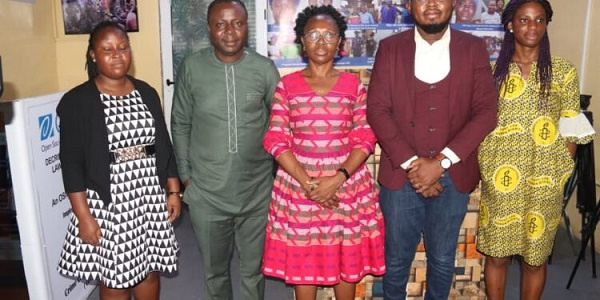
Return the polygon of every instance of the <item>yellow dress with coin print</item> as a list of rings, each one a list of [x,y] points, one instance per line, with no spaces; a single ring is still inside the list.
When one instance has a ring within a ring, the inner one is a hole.
[[[584,115],[580,113],[579,94],[579,86],[576,69],[570,62],[558,57],[552,57],[552,85],[550,95],[545,105],[540,103],[537,64],[533,63],[529,77],[525,79],[516,64],[511,63],[509,67],[510,75],[499,91],[498,127],[485,138],[478,153],[482,179],[482,188],[477,248],[485,254],[494,257],[503,257],[520,254],[528,265],[542,266],[551,252],[557,227],[561,219],[562,198],[564,187],[574,168],[574,163],[566,146],[568,142],[580,144],[588,143],[593,139],[594,131]]]

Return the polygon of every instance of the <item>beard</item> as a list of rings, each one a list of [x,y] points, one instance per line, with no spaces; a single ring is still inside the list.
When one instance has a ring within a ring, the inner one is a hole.
[[[448,18],[448,19],[440,23],[436,24],[422,24],[415,20],[415,25],[423,30],[425,33],[430,34],[436,34],[441,32],[448,26],[450,22],[450,18]]]

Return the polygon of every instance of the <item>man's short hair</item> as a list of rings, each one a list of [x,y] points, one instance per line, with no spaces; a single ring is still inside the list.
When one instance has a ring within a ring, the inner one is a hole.
[[[247,18],[248,16],[248,12],[245,5],[243,1],[239,0],[213,0],[209,5],[207,11],[207,19],[211,18],[210,17],[211,12],[215,6],[219,4],[230,3],[237,3],[241,5],[246,15]]]

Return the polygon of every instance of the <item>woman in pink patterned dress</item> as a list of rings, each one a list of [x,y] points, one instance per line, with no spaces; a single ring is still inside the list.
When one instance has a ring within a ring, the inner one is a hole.
[[[295,30],[298,42],[303,45],[308,58],[308,67],[283,77],[275,92],[269,128],[264,140],[264,146],[280,163],[274,184],[267,228],[263,271],[266,275],[280,278],[294,285],[296,300],[315,299],[318,285],[334,286],[336,300],[354,299],[355,284],[367,274],[381,275],[385,272],[384,253],[383,221],[371,175],[364,162],[373,150],[376,139],[366,120],[366,91],[356,76],[333,69],[333,61],[343,41],[347,26],[343,17],[331,6],[311,7],[298,14]]]

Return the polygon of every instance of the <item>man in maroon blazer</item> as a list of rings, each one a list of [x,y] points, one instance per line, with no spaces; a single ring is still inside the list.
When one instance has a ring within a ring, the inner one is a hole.
[[[380,202],[385,219],[386,233],[385,253],[386,271],[383,281],[385,299],[404,299],[411,265],[417,245],[423,233],[427,256],[427,286],[426,299],[447,299],[453,276],[458,233],[467,208],[469,193],[474,189],[480,178],[477,159],[477,147],[487,134],[495,128],[497,116],[497,95],[484,42],[479,38],[449,28],[448,24],[455,4],[455,0],[412,0],[407,6],[415,20],[416,28],[381,40],[377,54],[368,92],[368,121],[375,132],[383,151],[378,179],[381,185]]]

